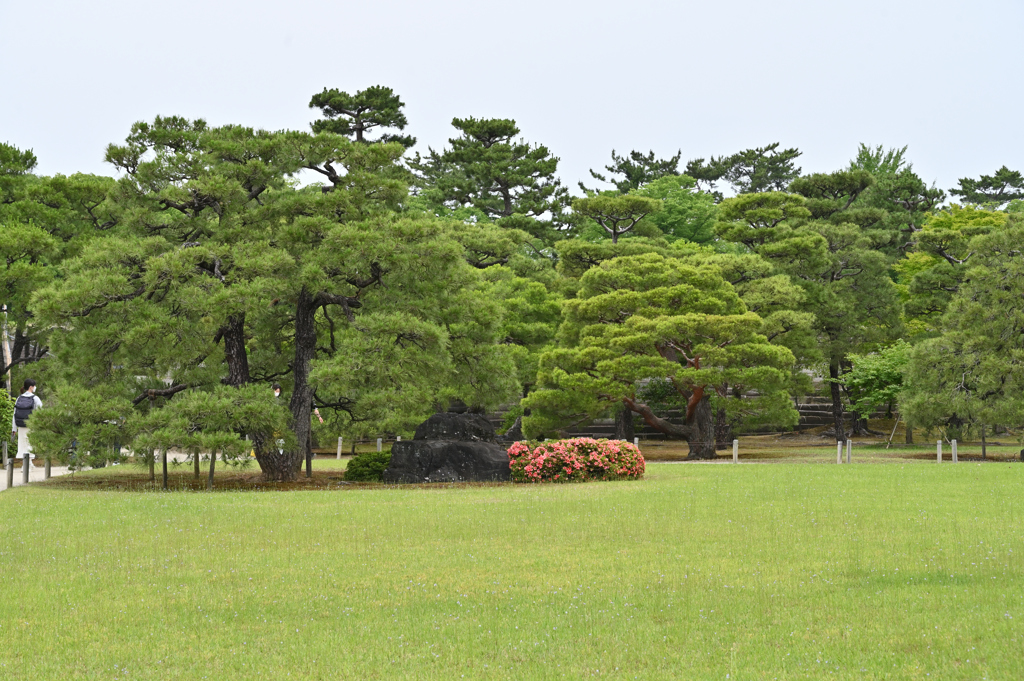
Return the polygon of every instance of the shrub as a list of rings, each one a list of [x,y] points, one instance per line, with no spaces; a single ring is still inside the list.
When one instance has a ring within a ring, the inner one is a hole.
[[[639,479],[644,475],[645,463],[638,447],[625,441],[587,438],[573,438],[549,442],[537,443],[516,442],[509,449],[511,475],[513,482],[578,482],[594,480]]]
[[[370,482],[382,482],[384,472],[390,463],[391,455],[390,449],[380,452],[372,451],[359,454],[351,459],[347,464],[344,476],[345,481]]]

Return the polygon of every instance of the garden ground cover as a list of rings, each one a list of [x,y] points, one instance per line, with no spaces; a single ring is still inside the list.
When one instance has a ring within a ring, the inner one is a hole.
[[[1024,672],[1024,570],[1021,513],[1024,465],[1003,463],[944,465],[908,462],[867,466],[650,464],[644,481],[572,485],[344,486],[295,494],[276,491],[173,492],[82,489],[63,479],[3,492],[0,505],[6,524],[0,559],[5,588],[0,604],[0,678],[475,678],[900,679],[1019,678]],[[76,475],[77,479],[131,474],[124,466]]]

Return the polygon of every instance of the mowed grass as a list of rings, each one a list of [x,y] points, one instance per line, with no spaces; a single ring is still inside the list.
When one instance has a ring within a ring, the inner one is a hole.
[[[1008,679],[1024,677],[1024,529],[1021,516],[1024,464],[909,463],[859,466],[650,464],[644,481],[574,485],[353,487],[301,492],[82,491],[53,483],[0,493],[6,526],[0,558],[4,590],[0,605],[0,678],[172,678],[439,679],[464,678],[781,679]]]

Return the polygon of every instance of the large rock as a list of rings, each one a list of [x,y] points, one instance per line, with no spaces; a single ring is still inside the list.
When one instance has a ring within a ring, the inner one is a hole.
[[[414,440],[395,443],[392,448],[391,462],[383,475],[384,482],[403,483],[485,481],[508,481],[510,477],[509,459],[506,450],[497,444],[482,442],[431,440]]]
[[[479,441],[495,443],[495,432],[492,424],[483,415],[466,413],[461,414],[446,412],[433,415],[417,427],[413,440]]]
[[[413,440],[397,442],[393,445],[390,464],[382,476],[385,482],[399,483],[486,481],[510,481],[509,459],[505,448],[495,443],[494,431],[489,421],[477,414],[438,413],[432,416],[418,427]]]
[[[522,416],[519,416],[508,430],[503,434],[501,438],[503,441],[518,442],[526,439],[522,430]]]

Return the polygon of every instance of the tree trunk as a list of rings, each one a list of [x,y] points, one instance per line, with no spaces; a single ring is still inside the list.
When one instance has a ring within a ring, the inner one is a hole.
[[[986,461],[987,455],[986,430],[985,425],[981,425],[981,433],[982,455],[982,459]]]
[[[221,329],[224,341],[225,357],[228,368],[228,375],[224,381],[227,385],[237,387],[247,384],[250,380],[250,376],[246,350],[244,329],[245,325],[245,313],[229,316],[226,323]]]
[[[313,395],[308,379],[312,361],[315,357],[316,347],[315,307],[313,297],[304,287],[299,295],[296,307],[295,326],[295,352],[293,366],[294,388],[290,404],[293,422],[293,428],[298,446],[297,450],[290,455],[291,471],[289,479],[294,479],[298,472],[304,459],[311,454],[311,414]]]
[[[658,417],[648,405],[641,402],[627,399],[622,400],[633,411],[641,415],[647,425],[658,432],[677,438],[685,440],[689,439],[691,435],[692,429],[690,425],[676,425],[665,419]]]
[[[623,403],[616,408],[615,417],[615,439],[622,440],[632,443],[635,437],[635,432],[633,420],[633,412],[627,405]]]
[[[168,489],[168,472],[167,449],[165,446],[162,453],[162,487],[164,490]]]
[[[714,415],[709,398],[706,394],[697,404],[690,421],[691,433],[688,441],[689,447],[688,459],[711,459],[716,458],[714,419]]]
[[[193,452],[194,474],[194,479],[198,480],[201,474],[200,469],[200,460],[201,456],[200,451],[196,450]]]
[[[837,380],[839,377],[839,364],[834,362],[829,364],[829,370],[833,417],[834,421],[835,437],[836,441],[845,441],[846,437],[843,416],[843,408],[841,394],[841,387]]]
[[[295,462],[296,452],[285,450],[282,454],[273,439],[266,440],[259,436],[253,436],[252,445],[255,456],[266,480],[271,481],[290,481],[295,479],[296,469]]]
[[[212,492],[215,472],[216,453],[211,451],[210,460],[210,464],[207,485],[207,490]]]
[[[310,430],[310,436],[308,445],[306,449],[306,453],[305,460],[306,466],[305,477],[310,478],[312,477],[312,445],[311,428]]]
[[[716,450],[728,449],[731,448],[733,437],[733,428],[728,419],[727,413],[724,408],[719,408],[715,416],[714,429]]]
[[[905,420],[905,426],[906,430],[905,443],[908,444],[914,444],[913,433],[913,425],[909,420]]]
[[[156,454],[155,450],[148,453],[148,460],[150,479],[150,483],[155,483],[155,462]]]

